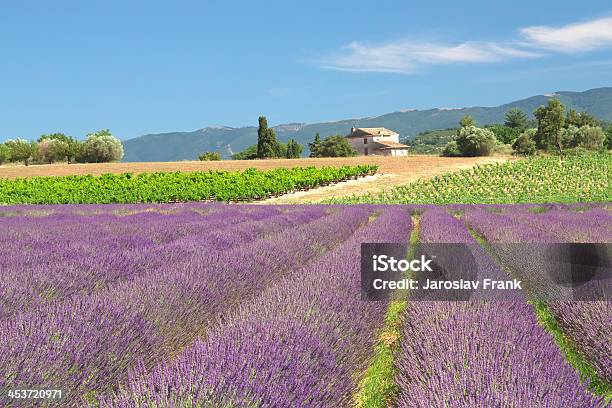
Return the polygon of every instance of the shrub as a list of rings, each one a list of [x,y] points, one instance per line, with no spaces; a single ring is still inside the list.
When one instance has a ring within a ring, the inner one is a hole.
[[[486,156],[492,153],[496,144],[494,133],[487,129],[478,128],[474,126],[467,126],[461,128],[458,133],[457,141],[458,148],[462,156]]]
[[[221,154],[217,152],[204,152],[198,156],[199,160],[202,161],[217,161],[221,160]]]
[[[563,148],[577,147],[577,144],[579,128],[573,125],[569,125],[569,126],[561,131],[560,142]]]
[[[573,142],[573,145],[577,147],[581,147],[588,150],[601,150],[604,146],[605,135],[601,127],[585,125],[585,126],[580,127],[575,135]]]
[[[505,144],[498,141],[497,140],[494,150],[495,153],[497,153],[505,155],[509,155],[513,153],[512,145],[510,144]]]
[[[235,160],[252,160],[257,158],[257,145],[248,146],[245,150],[232,154],[232,159]]]
[[[535,154],[536,150],[536,145],[530,133],[536,133],[534,132],[523,132],[515,141],[512,146],[513,150],[514,150],[515,154],[520,155],[530,156]]]
[[[88,135],[86,140],[83,144],[80,154],[80,161],[99,163],[106,162],[118,161],[122,159],[124,151],[121,141],[115,137],[106,129]]]
[[[461,152],[460,152],[456,141],[450,141],[444,148],[441,153],[442,156],[447,157],[456,157],[461,156]]]

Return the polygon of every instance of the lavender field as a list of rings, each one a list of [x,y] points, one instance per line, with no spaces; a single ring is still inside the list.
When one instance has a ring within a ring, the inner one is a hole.
[[[0,389],[47,388],[64,390],[61,402],[0,400],[7,406],[192,407],[324,407],[366,406],[356,396],[385,329],[385,316],[391,303],[361,301],[359,251],[362,242],[408,243],[412,234],[421,243],[452,242],[475,245],[474,260],[501,278],[515,275],[536,286],[543,278],[535,271],[524,269],[514,254],[492,253],[490,245],[507,242],[612,242],[612,209],[608,204],[552,205],[457,205],[442,207],[427,205],[319,205],[265,206],[193,203],[181,204],[22,206],[0,207]],[[523,298],[493,302],[476,298],[468,302],[408,301],[401,317],[401,334],[394,352],[393,393],[384,397],[388,407],[605,407],[612,380],[612,310],[608,301],[535,303]]]

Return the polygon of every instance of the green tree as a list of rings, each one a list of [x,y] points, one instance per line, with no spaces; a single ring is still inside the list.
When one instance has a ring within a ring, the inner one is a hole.
[[[5,144],[0,144],[0,164],[2,164],[10,162],[11,158],[11,151],[10,147]]]
[[[300,157],[303,150],[303,146],[293,139],[290,139],[287,144],[286,158],[291,159]]]
[[[528,118],[525,112],[517,108],[513,108],[506,112],[504,125],[509,128],[516,129],[521,131],[527,128]]]
[[[86,140],[83,144],[81,151],[81,160],[83,161],[97,163],[117,161],[122,160],[124,151],[121,141],[112,135],[108,129],[105,129],[88,135]]]
[[[511,144],[517,139],[521,132],[520,128],[515,128],[504,125],[495,124],[484,127],[493,132],[497,140],[504,144]]]
[[[515,154],[529,156],[534,155],[536,151],[536,145],[533,139],[533,135],[535,135],[535,129],[529,129],[521,134],[514,142],[512,145]]]
[[[258,131],[257,158],[271,158],[276,157],[279,149],[274,130],[268,127],[267,120],[265,116],[260,116],[258,120],[259,124]]]
[[[275,153],[274,157],[281,158],[285,158],[287,153],[287,144],[281,142],[277,142],[276,144]]]
[[[579,128],[583,126],[593,126],[591,127],[601,126],[601,123],[593,116],[586,112],[578,112],[574,109],[570,109],[567,114],[565,122],[565,126],[569,126],[573,125]]]
[[[232,154],[232,159],[235,160],[252,160],[257,158],[257,145],[248,146],[245,150]]]
[[[30,160],[35,154],[37,150],[37,146],[36,142],[29,142],[20,138],[15,140],[9,140],[4,144],[9,147],[11,151],[10,154],[12,161],[17,162],[23,162],[25,166],[28,166]]]
[[[611,125],[607,127],[605,134],[606,136],[605,135],[604,147],[607,149],[612,149],[612,125]]]
[[[562,136],[563,138],[562,130],[565,122],[564,111],[565,107],[559,100],[554,98],[549,100],[547,106],[540,106],[535,110],[534,115],[538,122],[537,131],[534,140],[538,149],[550,150],[556,147],[562,154]]]
[[[486,156],[491,154],[495,148],[496,142],[495,136],[492,131],[472,126],[467,126],[460,129],[456,140],[458,148],[462,156]]]
[[[61,155],[66,159],[68,164],[72,163],[79,153],[82,143],[70,136],[68,136],[62,133],[53,133],[51,134],[43,134],[38,140],[39,144],[45,140],[58,140],[65,143],[65,145],[61,145],[65,150]]]
[[[358,155],[353,147],[349,143],[345,137],[341,135],[334,135],[326,138],[321,141],[319,152],[320,156],[317,157],[350,157]]]
[[[221,154],[217,152],[202,152],[197,158],[201,161],[220,161],[221,159]]]
[[[469,115],[465,115],[467,116],[463,116],[460,120],[459,123],[462,128],[465,127],[476,126],[476,123],[473,117]]]
[[[321,139],[319,133],[316,133],[314,140],[310,143],[308,143],[310,153],[309,157],[313,158],[318,157],[322,157],[320,152],[321,146]]]
[[[69,146],[66,142],[60,139],[50,138],[43,138],[38,142],[37,157],[37,161],[50,164],[57,161],[64,160],[68,154]]]

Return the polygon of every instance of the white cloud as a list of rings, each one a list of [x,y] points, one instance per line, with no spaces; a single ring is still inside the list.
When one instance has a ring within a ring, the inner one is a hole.
[[[612,45],[612,16],[558,27],[546,26],[533,26],[519,29],[521,39],[503,42],[491,41],[468,41],[450,44],[422,41],[399,40],[380,44],[368,44],[355,41],[342,48],[339,52],[318,61],[319,65],[324,68],[344,71],[363,72],[381,72],[411,74],[419,72],[424,66],[464,63],[492,63],[512,59],[542,57],[543,53],[589,51]]]
[[[605,47],[612,46],[612,17],[607,17],[558,27],[544,26],[537,26],[527,27],[520,30],[528,45],[558,51],[565,51],[569,52],[582,51],[590,51]]]
[[[503,43],[470,41],[457,44],[445,44],[426,42],[402,40],[378,45],[370,45],[358,42],[353,42],[343,48],[342,52],[322,60],[320,65],[325,68],[343,71],[368,72],[385,72],[409,74],[418,72],[423,65],[434,65],[460,63],[478,63],[495,62],[510,58],[517,58],[538,57],[539,53],[518,48],[512,45]]]
[[[517,48],[511,45],[491,42],[465,42],[453,45],[403,40],[377,45],[369,45],[358,42],[354,42],[343,48],[343,52],[323,60],[321,65],[326,68],[348,71],[367,72],[412,73],[418,72],[421,66],[428,65],[459,63],[478,63],[495,62],[510,58],[523,57],[538,57],[538,53]]]

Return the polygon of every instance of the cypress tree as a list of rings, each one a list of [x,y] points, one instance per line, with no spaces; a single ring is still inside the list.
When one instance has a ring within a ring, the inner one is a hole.
[[[315,137],[312,143],[309,143],[310,156],[308,157],[321,157],[321,152],[320,154],[321,146],[321,141],[319,133],[316,133]]]
[[[302,152],[303,148],[298,142],[293,139],[290,139],[287,144],[286,158],[292,159],[293,158],[299,158]]]
[[[276,138],[275,134],[273,129],[268,128],[267,120],[265,116],[260,116],[259,119],[258,135],[257,154],[257,158],[270,158],[275,157],[278,149]]]

